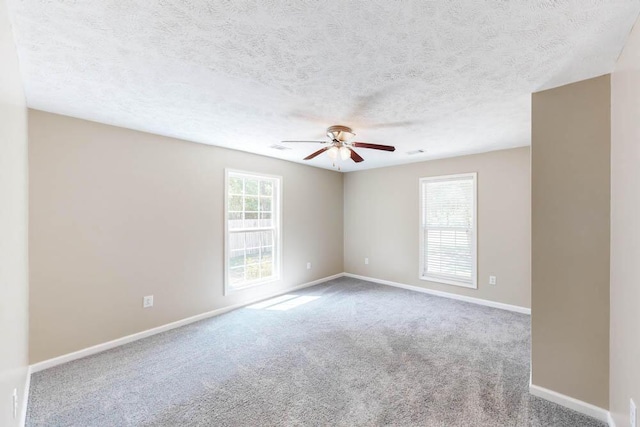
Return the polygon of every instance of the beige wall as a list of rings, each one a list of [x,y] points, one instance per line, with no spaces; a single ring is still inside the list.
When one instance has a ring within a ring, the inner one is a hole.
[[[611,150],[611,267],[610,382],[610,410],[618,427],[629,427],[629,399],[633,398],[640,409],[640,277],[638,273],[638,263],[640,259],[640,149],[640,20],[634,29],[611,77],[611,125],[612,129]]]
[[[13,419],[12,399],[13,389],[18,388],[19,404],[19,413],[21,412],[24,388],[26,379],[28,332],[27,204],[27,113],[14,42],[8,18],[5,1],[0,0],[0,426],[18,426],[20,417]]]
[[[343,179],[340,173],[236,151],[182,141],[42,112],[30,110],[30,271],[32,280],[30,310],[30,359],[33,363],[218,308],[247,301],[343,271]],[[283,276],[281,281],[223,296],[223,184],[225,167],[283,176]],[[142,297],[153,294],[154,308],[142,309]],[[312,270],[306,270],[306,261],[312,261]]]
[[[610,77],[604,76],[533,94],[532,101],[532,383],[603,408],[608,408],[609,288],[610,109]]]
[[[529,147],[480,154],[349,173],[345,174],[345,271],[350,273],[530,308],[530,164]],[[420,280],[418,276],[419,266],[419,177],[478,172],[478,290]],[[497,285],[488,285],[490,273],[497,275]],[[364,264],[364,257],[369,257],[369,265]]]

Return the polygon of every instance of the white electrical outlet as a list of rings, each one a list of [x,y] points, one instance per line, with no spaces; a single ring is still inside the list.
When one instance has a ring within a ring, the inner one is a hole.
[[[143,297],[143,308],[148,308],[153,307],[153,295],[149,295],[151,296],[147,296]]]
[[[13,418],[16,419],[18,414],[18,392],[17,388],[14,388],[13,393],[13,401],[12,399],[13,405]]]
[[[635,402],[631,398],[630,401],[630,426],[633,427],[637,427],[637,410]]]
[[[497,280],[496,276],[492,275],[490,275],[489,278],[489,284],[492,285],[496,285],[497,281]]]
[[[311,262],[307,262],[307,268],[309,271],[312,267],[312,266]]]
[[[364,260],[364,264],[367,265],[369,264],[369,258],[365,258]]]

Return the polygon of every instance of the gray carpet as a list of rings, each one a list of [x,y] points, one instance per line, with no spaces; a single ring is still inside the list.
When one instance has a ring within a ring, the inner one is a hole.
[[[345,278],[339,279],[292,294],[301,297],[315,296],[320,298],[293,298],[266,308],[244,308],[32,375],[27,426],[260,426],[309,425],[372,426],[376,425],[439,426],[604,426],[597,421],[529,395],[530,320],[528,316]]]

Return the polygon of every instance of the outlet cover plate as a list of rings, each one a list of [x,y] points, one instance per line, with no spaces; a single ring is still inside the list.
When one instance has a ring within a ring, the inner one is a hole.
[[[153,307],[153,295],[149,295],[151,296],[147,296],[143,297],[143,308],[148,308]]]
[[[630,426],[633,427],[637,427],[637,408],[635,403],[632,398],[631,400],[630,398]]]

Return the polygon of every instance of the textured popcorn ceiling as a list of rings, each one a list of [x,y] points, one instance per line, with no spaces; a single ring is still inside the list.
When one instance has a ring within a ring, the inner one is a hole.
[[[326,127],[333,124],[351,125],[360,141],[396,145],[396,153],[360,149],[364,164],[343,163],[342,170],[353,170],[530,144],[530,92],[609,73],[640,10],[640,0],[388,1],[292,1],[85,0],[9,0],[29,107],[130,128],[297,161],[320,146],[308,144],[292,145],[291,151],[269,148],[283,139],[322,139]],[[325,154],[308,163],[331,169],[332,165]],[[426,153],[410,156],[405,153],[419,148]]]

